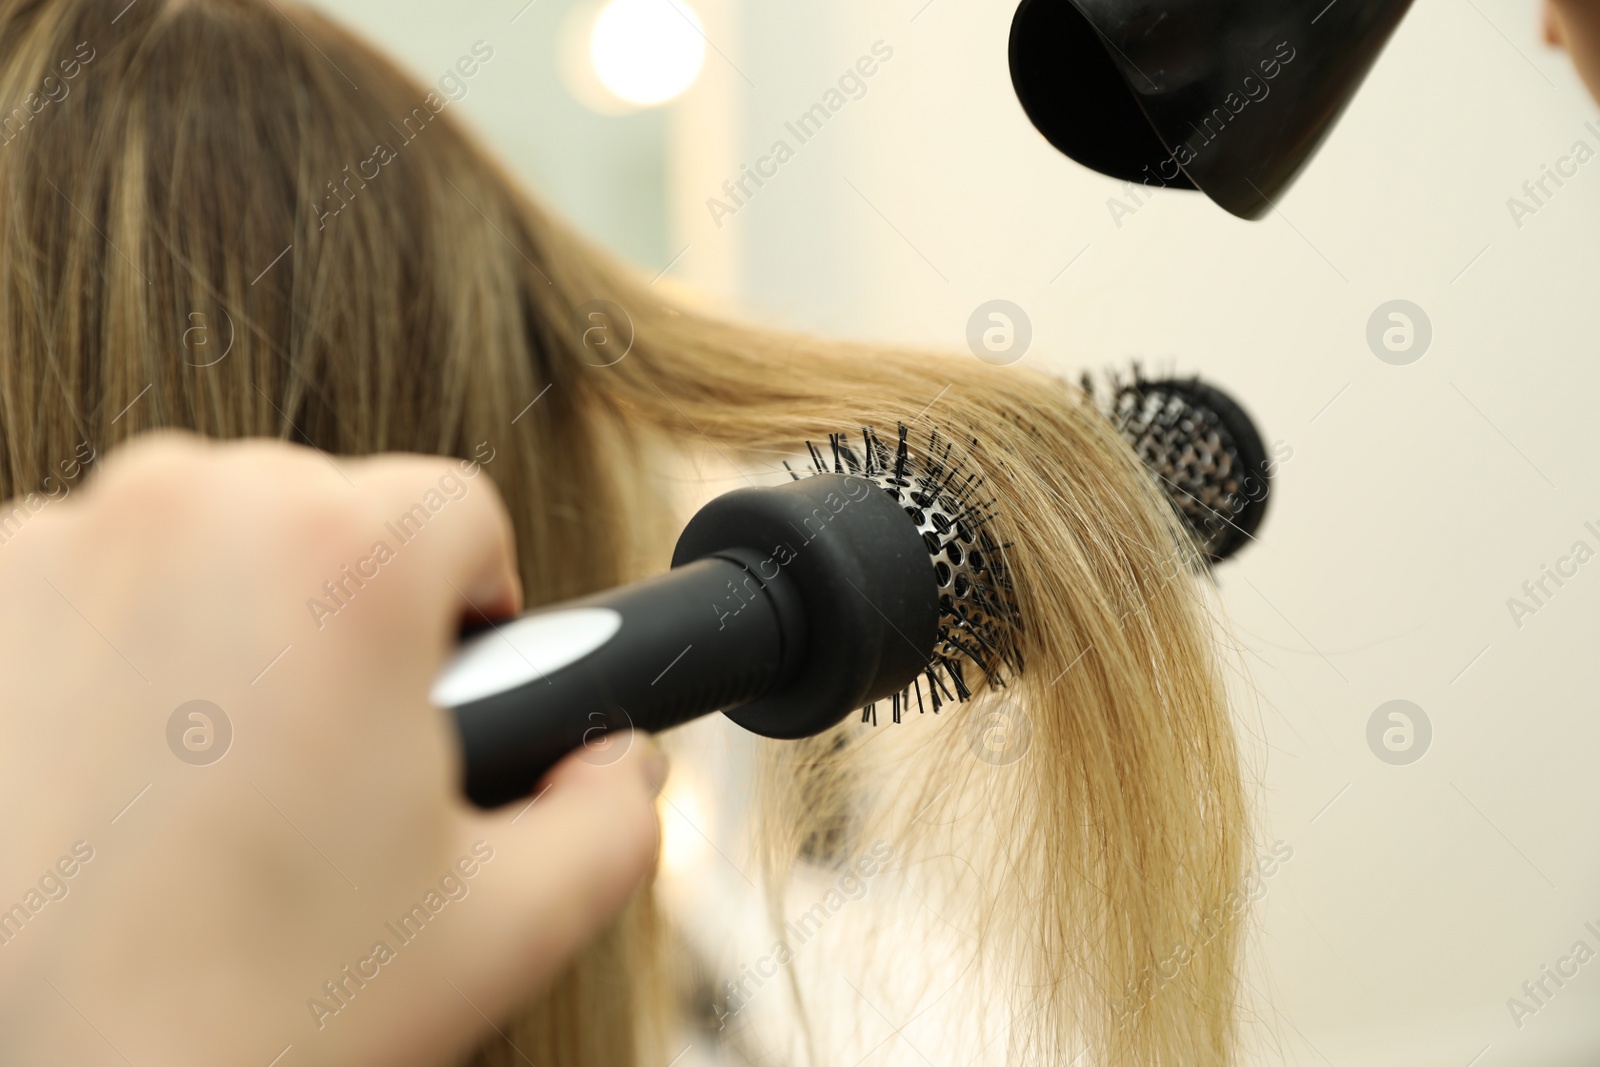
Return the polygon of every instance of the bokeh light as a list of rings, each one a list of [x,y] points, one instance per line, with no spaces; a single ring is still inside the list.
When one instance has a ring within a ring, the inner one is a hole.
[[[706,42],[698,15],[683,0],[610,0],[596,16],[589,38],[589,60],[602,86],[622,101],[640,107],[660,105],[680,96],[696,79],[704,63]]]

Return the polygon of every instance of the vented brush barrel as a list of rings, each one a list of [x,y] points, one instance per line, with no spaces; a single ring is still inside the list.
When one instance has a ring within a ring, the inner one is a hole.
[[[622,729],[663,730],[720,709],[751,731],[782,739],[809,736],[830,728],[857,708],[902,691],[927,669],[939,640],[940,586],[928,545],[896,498],[871,479],[825,473],[776,488],[741,490],[716,499],[693,518],[677,545],[673,570],[662,576],[530,614],[472,638],[434,684],[433,703],[453,710],[465,758],[465,793],[478,806],[494,807],[525,795],[543,774],[571,750],[597,747],[609,732]]]
[[[1254,540],[1268,510],[1274,462],[1269,461],[1261,433],[1240,404],[1226,393],[1196,378],[1146,379],[1135,365],[1131,378],[1113,377],[1103,405],[1107,417],[1140,458],[1188,526],[1203,557],[1214,565],[1230,558]],[[1098,390],[1086,377],[1084,387],[1093,396]]]

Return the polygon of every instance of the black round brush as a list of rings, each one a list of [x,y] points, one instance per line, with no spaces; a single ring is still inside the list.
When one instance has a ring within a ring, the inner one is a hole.
[[[979,674],[991,680],[1015,662],[1016,612],[1001,546],[991,537],[981,478],[962,469],[954,445],[932,433],[925,447],[913,449],[903,426],[893,447],[864,430],[859,452],[842,438],[832,438],[832,464],[813,448],[816,471],[780,487],[740,490],[715,499],[692,518],[677,544],[671,572],[491,627],[468,641],[435,682],[433,703],[452,710],[464,749],[466,795],[479,806],[494,807],[524,795],[564,755],[620,729],[663,730],[719,709],[755,734],[790,739],[822,733],[856,710],[889,700],[896,720],[910,699],[933,709],[969,696]]]
[[[489,808],[522,797],[557,760],[622,728],[660,731],[717,710],[758,735],[791,739],[822,733],[858,709],[875,722],[878,702],[888,702],[894,722],[913,704],[923,712],[968,698],[980,681],[997,682],[1019,667],[1018,641],[1022,628],[1002,545],[993,537],[982,478],[962,467],[956,445],[934,432],[915,448],[903,425],[892,445],[865,429],[858,448],[841,436],[830,438],[831,456],[811,447],[814,470],[779,488],[743,489],[714,500],[689,521],[667,574],[491,626],[468,641],[435,682],[431,700],[453,712],[465,756],[465,791],[473,802]],[[1251,538],[1266,508],[1267,469],[1260,438],[1241,409],[1220,392],[1193,380],[1147,381],[1136,373],[1131,383],[1114,384],[1105,412],[1167,491],[1210,561],[1225,559]]]
[[[1136,366],[1129,378],[1114,376],[1100,407],[1158,482],[1189,528],[1204,558],[1212,564],[1228,559],[1251,541],[1266,515],[1270,496],[1272,469],[1260,434],[1243,408],[1226,393],[1195,378],[1145,379]],[[1092,395],[1100,395],[1087,377],[1083,387]]]

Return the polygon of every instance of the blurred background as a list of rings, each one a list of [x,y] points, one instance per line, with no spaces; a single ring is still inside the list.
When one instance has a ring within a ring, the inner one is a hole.
[[[1536,0],[1420,0],[1320,156],[1266,220],[1245,224],[1191,192],[1129,190],[1058,155],[1029,124],[1010,89],[1005,47],[1015,0],[456,0],[321,0],[321,6],[366,31],[430,83],[481,40],[494,50],[454,107],[559,211],[616,253],[746,316],[811,331],[966,351],[969,316],[991,299],[1014,302],[1031,322],[1032,342],[1020,364],[1074,375],[1142,362],[1149,371],[1199,372],[1236,393],[1281,459],[1273,508],[1257,545],[1217,575],[1240,665],[1238,721],[1259,786],[1262,849],[1279,840],[1293,849],[1260,902],[1251,968],[1250,1062],[1372,1067],[1589,1067],[1600,1062],[1600,961],[1573,962],[1576,943],[1600,950],[1600,565],[1573,547],[1600,550],[1600,474],[1590,453],[1600,384],[1600,117],[1564,57],[1542,45]],[[687,928],[728,936],[758,900],[726,845],[738,814],[726,795],[676,778],[667,820],[667,894],[678,878]],[[894,1018],[869,1062],[955,1064],[978,1058]],[[1581,142],[1589,158],[1535,210],[1525,190]],[[868,67],[824,124],[790,128],[851,70]],[[1398,353],[1368,339],[1389,329],[1395,300],[1413,329]],[[736,1060],[691,1036],[678,1067]],[[736,743],[721,739],[725,777],[740,762]]]

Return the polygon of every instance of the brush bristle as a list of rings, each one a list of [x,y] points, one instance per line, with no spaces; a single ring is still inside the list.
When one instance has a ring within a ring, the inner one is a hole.
[[[1190,531],[1201,554],[1211,565],[1228,558],[1250,541],[1264,516],[1270,489],[1270,470],[1258,432],[1245,412],[1224,393],[1196,379],[1148,380],[1134,367],[1130,377],[1111,376],[1107,394],[1099,394],[1086,376],[1083,386],[1161,486]]]
[[[853,474],[873,481],[892,496],[918,528],[930,556],[940,588],[939,638],[924,671],[907,689],[889,698],[892,720],[898,724],[907,710],[938,713],[945,704],[966,701],[981,684],[1004,686],[1005,679],[1021,669],[1018,637],[1022,628],[1005,554],[1010,545],[996,541],[991,529],[994,500],[985,497],[983,477],[967,468],[961,450],[935,430],[928,433],[925,444],[913,444],[908,426],[900,425],[892,447],[871,428],[862,428],[859,443],[844,434],[830,435],[826,452],[808,441],[812,471],[790,473],[796,479],[812,474]],[[862,721],[877,724],[877,704],[865,707]]]

